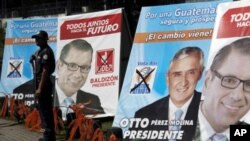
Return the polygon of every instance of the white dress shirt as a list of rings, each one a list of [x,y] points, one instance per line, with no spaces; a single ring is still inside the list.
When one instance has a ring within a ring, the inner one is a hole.
[[[58,85],[56,82],[56,89],[58,98],[59,106],[62,112],[62,118],[65,122],[66,118],[66,114],[69,113],[73,112],[71,111],[73,110],[69,109],[69,107],[64,104],[64,99],[67,98],[67,97]],[[76,103],[76,99],[77,93],[74,94],[70,97],[73,99],[74,103]],[[68,113],[65,113],[66,112]]]
[[[179,108],[175,106],[170,97],[169,100],[169,120],[175,120],[175,112],[177,109],[181,109],[183,112],[182,116],[181,116],[180,120],[184,120],[185,117],[188,109],[188,107],[190,104],[192,100],[193,96],[192,94],[192,96],[183,106]]]
[[[199,109],[198,118],[200,126],[200,133],[201,141],[211,141],[211,137],[216,133],[209,123],[206,118],[201,111],[201,106],[200,104]],[[221,134],[225,135],[229,140],[229,128],[222,133]]]
[[[169,100],[169,119],[168,117],[169,121],[174,120],[175,120],[175,113],[177,109],[181,109],[183,111],[183,115],[182,113],[180,120],[184,120],[185,117],[187,113],[188,108],[192,100],[193,96],[192,94],[192,96],[183,106],[179,108],[176,106],[174,104],[171,99],[170,97]],[[169,128],[170,129],[174,127],[170,125]],[[181,126],[180,127],[181,129]]]

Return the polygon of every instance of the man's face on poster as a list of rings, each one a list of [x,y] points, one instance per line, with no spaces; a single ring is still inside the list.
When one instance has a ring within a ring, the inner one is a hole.
[[[90,51],[84,51],[73,48],[71,48],[68,53],[65,59],[63,60],[58,60],[57,64],[58,84],[59,86],[62,90],[67,96],[70,96],[77,92],[85,83],[86,82],[89,71],[84,70],[84,68],[89,68],[90,70],[92,59],[92,52]]]
[[[250,94],[249,90],[250,84],[250,70],[249,72],[250,64],[250,56],[241,54],[235,51],[232,51],[222,64],[217,70],[210,71],[208,72],[205,80],[204,93],[205,97],[204,101],[202,105],[204,113],[203,113],[206,117],[213,127],[217,127],[220,129],[228,129],[229,125],[234,124],[248,112],[250,108]],[[243,81],[238,80],[244,80]]]
[[[193,53],[181,59],[173,61],[167,74],[167,79],[169,90],[170,97],[176,106],[181,106],[191,97],[194,92],[197,83],[201,76],[202,70],[203,69],[201,64],[200,63],[200,55],[197,53]]]

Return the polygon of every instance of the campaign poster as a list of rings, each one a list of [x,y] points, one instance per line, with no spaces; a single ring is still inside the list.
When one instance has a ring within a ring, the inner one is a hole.
[[[113,124],[113,126],[122,128],[123,132],[124,138],[130,140],[164,140],[168,139],[189,140],[194,134],[197,118],[199,105],[204,78],[204,72],[199,71],[200,78],[197,77],[196,82],[185,81],[186,88],[177,86],[170,86],[168,73],[171,68],[172,63],[176,54],[184,48],[189,48],[201,50],[204,55],[202,66],[206,64],[213,31],[214,24],[216,16],[216,10],[218,3],[223,1],[215,2],[191,3],[171,5],[147,7],[142,8],[128,64],[120,96],[117,110]],[[186,117],[182,115],[182,119],[179,123],[183,128],[178,131],[171,131],[167,126],[173,126],[172,118],[174,114],[173,109],[168,108],[169,99],[169,93],[174,89],[185,92],[189,87],[192,90],[190,94],[195,94],[189,100],[190,105],[186,104]],[[174,75],[177,77],[181,75],[188,77],[196,73],[196,69],[192,70],[184,70],[193,65],[186,65],[180,67]],[[138,112],[142,116],[136,117]],[[155,108],[150,108],[151,104]],[[157,105],[159,102],[162,104]]]
[[[244,39],[249,40],[250,34],[250,5],[249,1],[239,1],[235,2],[223,3],[218,6],[216,21],[213,35],[210,49],[208,59],[208,63],[206,67],[207,70],[210,69],[212,62],[214,59],[219,50],[228,45],[229,45],[234,42],[240,41],[240,39]],[[238,61],[236,58],[234,62],[239,63],[239,66],[234,66],[233,62],[231,62],[231,64],[230,69],[226,69],[229,71],[223,72],[224,74],[222,75],[230,75],[238,78],[239,79],[245,80],[249,80],[249,78],[250,72],[244,73],[243,68],[247,65],[243,63],[246,61],[240,60],[240,57]],[[239,120],[250,124],[250,113],[249,111]],[[243,91],[246,96],[250,92],[245,92],[245,90],[243,90]],[[238,73],[232,73],[233,69],[234,70]],[[245,53],[249,52],[248,50],[244,50]],[[223,64],[222,63],[221,68],[222,69],[223,68]],[[243,43],[242,46],[244,46]]]
[[[3,85],[2,87],[2,83],[0,83],[0,97],[4,97],[4,96],[8,95],[5,91]]]
[[[54,103],[55,105],[60,107],[63,113],[70,106],[65,104],[65,98],[70,98],[72,103],[79,103],[84,104],[84,114],[89,115],[93,115],[97,117],[114,116],[118,100],[120,75],[119,77],[120,65],[121,27],[122,13],[120,9],[111,10],[75,15],[64,17],[60,17],[58,21],[58,28],[57,45],[58,49],[56,58],[57,62],[56,73],[56,87]],[[66,119],[66,112],[65,115],[63,114],[63,119]],[[64,49],[68,47],[70,49]],[[91,47],[91,51],[89,51]]]
[[[34,18],[32,19],[13,19],[7,20],[6,36],[5,40],[5,44],[3,58],[2,70],[1,75],[1,79],[2,87],[5,93],[5,94],[12,95],[18,100],[24,100],[26,105],[30,106],[34,104],[34,95],[35,89],[33,81],[32,82],[33,76],[33,71],[30,62],[30,57],[38,48],[35,42],[35,39],[32,39],[31,36],[38,33],[39,30],[44,30],[48,32],[49,38],[48,42],[55,53],[56,51],[56,47],[57,25],[57,18]]]

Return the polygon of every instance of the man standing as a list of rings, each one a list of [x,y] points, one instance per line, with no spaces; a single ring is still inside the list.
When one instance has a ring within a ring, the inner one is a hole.
[[[39,139],[39,141],[56,141],[55,137],[53,112],[52,95],[53,91],[53,87],[52,83],[50,79],[51,74],[54,72],[55,68],[55,58],[52,50],[48,44],[47,41],[49,40],[47,32],[41,30],[36,34],[31,37],[36,39],[35,40],[36,44],[39,48],[31,57],[30,62],[32,65],[34,73],[35,94],[38,101],[37,105],[42,123],[42,128],[46,129],[45,130],[43,135],[44,137],[43,139]]]
[[[195,141],[216,141],[216,138],[219,138],[224,141],[228,141],[229,137],[229,126],[235,124],[244,124],[238,121],[250,110],[250,70],[249,72],[250,64],[250,38],[243,38],[238,40],[237,40],[219,50],[215,56],[210,68],[206,75],[205,82],[202,93],[205,97],[199,108],[199,120],[196,132]]]
[[[104,114],[104,110],[101,106],[101,103],[99,97],[93,94],[80,90],[80,89],[85,83],[87,79],[89,72],[91,68],[93,49],[91,45],[86,41],[82,39],[75,39],[64,46],[61,51],[59,59],[57,60],[56,69],[57,76],[56,83],[56,93],[54,101],[56,106],[60,107],[62,111],[62,116],[65,121],[65,107],[67,107],[71,104],[78,103],[89,103],[84,106],[83,112],[87,115],[92,114]]]
[[[201,49],[197,47],[186,47],[178,51],[171,62],[168,72],[166,74],[166,78],[169,89],[169,95],[158,100],[149,105],[146,106],[138,110],[135,114],[134,118],[148,118],[150,123],[155,120],[160,121],[168,121],[168,123],[173,120],[177,119],[176,110],[179,114],[179,120],[187,120],[192,121],[195,125],[186,125],[188,126],[183,125],[180,130],[184,131],[182,138],[183,141],[187,141],[192,140],[195,131],[196,123],[198,116],[198,110],[201,94],[194,90],[198,81],[201,77],[203,70],[204,55]],[[167,125],[163,126],[162,124],[156,125],[149,124],[149,126],[142,128],[133,128],[133,130],[156,131],[167,131],[174,130],[175,125]]]

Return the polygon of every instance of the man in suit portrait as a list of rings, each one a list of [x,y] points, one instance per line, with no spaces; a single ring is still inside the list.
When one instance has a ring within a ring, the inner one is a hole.
[[[162,121],[169,121],[176,120],[178,115],[179,120],[188,120],[193,121],[194,125],[182,125],[179,130],[183,130],[184,132],[182,136],[183,141],[187,141],[192,140],[195,131],[195,124],[197,120],[198,116],[198,110],[201,94],[195,90],[198,81],[201,78],[204,66],[203,65],[204,59],[204,55],[201,49],[197,47],[186,47],[179,50],[174,56],[172,60],[166,73],[166,78],[167,84],[169,88],[169,93],[167,96],[160,99],[138,110],[135,114],[134,118],[147,118],[151,124],[153,120]],[[167,131],[176,130],[174,125],[161,125],[150,124],[144,128],[137,128],[133,127],[128,130],[159,131]],[[182,114],[176,115],[176,111]],[[150,140],[149,138],[144,140]]]
[[[60,53],[59,58],[56,63],[56,70],[57,76],[55,84],[55,88],[56,88],[54,100],[54,105],[60,107],[62,111],[63,117],[64,119],[64,113],[63,113],[68,106],[75,103],[81,103],[85,104],[83,111],[85,115],[94,114],[105,114],[101,104],[99,97],[91,93],[80,90],[86,82],[91,66],[92,61],[93,49],[91,45],[85,40],[81,39],[77,39],[70,42],[63,47]],[[66,109],[69,110],[71,109]]]
[[[239,120],[249,111],[250,107],[250,70],[249,72],[250,64],[250,38],[243,38],[235,41],[225,46],[218,51],[215,56],[211,64],[210,68],[206,74],[204,88],[203,86],[202,95],[204,95],[204,100],[201,102],[199,110],[198,122],[195,136],[194,141],[217,141],[217,139],[224,141],[229,141],[229,129],[230,125],[239,124],[247,124]]]
[[[54,106],[60,107],[62,113],[62,117],[65,121],[67,112],[69,113],[73,111],[69,107],[69,105],[79,103],[88,104],[84,107],[83,111],[85,115],[103,114],[105,113],[101,105],[99,97],[91,93],[80,90],[81,87],[83,87],[87,79],[89,71],[90,71],[91,67],[92,60],[93,50],[92,46],[85,40],[81,39],[75,39],[64,46],[61,51],[59,58],[56,63],[56,67],[57,79],[53,75],[51,78],[52,85],[55,85],[54,98]],[[18,94],[34,94],[34,80],[32,79],[16,87],[13,91],[13,93]]]

